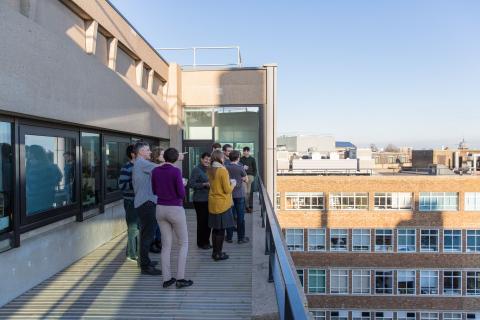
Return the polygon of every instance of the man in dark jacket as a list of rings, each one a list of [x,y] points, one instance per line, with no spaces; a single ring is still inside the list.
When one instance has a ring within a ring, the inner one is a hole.
[[[246,171],[248,179],[247,183],[246,198],[246,212],[251,213],[253,209],[253,194],[252,185],[254,181],[257,174],[257,167],[255,158],[250,155],[250,148],[247,146],[243,148],[243,155],[239,161],[246,167],[244,167]]]

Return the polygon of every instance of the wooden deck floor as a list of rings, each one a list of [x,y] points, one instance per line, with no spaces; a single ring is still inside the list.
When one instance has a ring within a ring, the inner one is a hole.
[[[210,258],[211,250],[201,250],[196,247],[196,223],[194,211],[187,210],[189,237],[189,249],[186,276],[194,281],[194,286],[177,290],[174,286],[164,289],[161,285],[163,280],[161,276],[141,275],[135,263],[126,261],[125,254],[126,234],[117,237],[67,268],[9,303],[0,309],[0,319],[96,319],[100,318],[117,319],[251,319],[252,266],[251,244],[225,244],[225,251],[230,254],[230,260],[215,262]],[[175,276],[176,250],[172,262],[172,275]],[[249,215],[247,215],[247,230],[251,230],[250,223]],[[160,260],[160,255],[152,254],[153,260]]]

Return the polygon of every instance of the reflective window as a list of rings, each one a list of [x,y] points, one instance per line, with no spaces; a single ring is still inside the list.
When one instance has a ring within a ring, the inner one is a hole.
[[[368,209],[368,193],[363,192],[351,193],[340,192],[338,193],[330,193],[330,209],[339,210],[364,210]]]
[[[330,251],[348,251],[348,230],[346,229],[330,229]]]
[[[311,311],[313,318],[313,320],[326,320],[326,313],[327,312],[318,310],[315,310]]]
[[[348,320],[348,311],[331,311],[330,314],[330,320]]]
[[[416,314],[415,312],[397,311],[397,320],[415,320],[416,318]]]
[[[428,312],[421,312],[420,315],[420,319],[423,320],[438,320],[438,313]]]
[[[452,192],[420,192],[420,202],[419,211],[454,211],[458,210],[458,193]]]
[[[0,144],[1,150],[0,164],[1,168],[0,175],[0,233],[10,230],[13,216],[13,205],[12,201],[13,191],[13,160],[12,137],[12,128],[10,123],[0,122]]]
[[[352,320],[370,320],[371,318],[371,314],[370,312],[360,311],[352,311]]]
[[[467,246],[466,251],[469,252],[480,252],[480,230],[467,230]]]
[[[382,312],[375,312],[375,320],[393,320],[393,312],[389,311],[386,311]]]
[[[434,295],[439,294],[438,288],[439,280],[439,272],[434,270],[425,270],[420,271],[420,294],[425,295]]]
[[[326,272],[325,270],[315,269],[309,269],[308,272],[308,293],[325,293],[326,291]]]
[[[412,193],[394,193],[374,193],[375,209],[378,210],[392,210],[394,209],[399,210],[412,209]]]
[[[353,229],[352,232],[352,250],[355,251],[366,251],[366,252],[370,251],[370,230],[368,229]]]
[[[468,271],[467,274],[467,289],[466,291],[467,295],[480,295],[480,271]]]
[[[378,252],[393,252],[393,230],[389,229],[378,229],[376,230],[375,231],[375,251]]]
[[[397,272],[397,290],[398,294],[415,294],[416,272],[413,270],[400,270],[398,271]]]
[[[126,153],[126,149],[129,144],[128,140],[121,141],[123,140],[116,138],[111,138],[105,137],[105,170],[106,168],[105,177],[105,190],[107,194],[112,192],[119,191],[118,180],[120,173],[121,168],[128,160]]]
[[[444,252],[461,252],[462,250],[462,231],[460,230],[445,230],[443,231],[444,235]]]
[[[480,211],[480,192],[465,192],[465,210],[468,211]]]
[[[462,275],[461,271],[444,271],[443,274],[443,289],[444,287],[443,293],[446,295],[461,295],[462,281]]]
[[[397,232],[397,237],[398,241],[397,246],[397,251],[400,252],[415,252],[416,250],[416,230],[414,229],[398,229]]]
[[[213,131],[212,128],[213,126],[212,109],[205,109],[197,108],[199,109],[190,108],[185,110],[184,115],[185,122],[184,139],[187,140],[211,140]]]
[[[303,229],[286,229],[285,231],[285,235],[287,246],[290,251],[303,251],[304,249],[304,238]]]
[[[355,294],[369,294],[370,292],[370,270],[359,270],[356,269],[352,270],[352,293]]]
[[[326,233],[325,229],[308,229],[308,251],[324,251],[326,248]]]
[[[335,294],[347,294],[348,292],[349,285],[348,284],[348,270],[335,270],[335,269],[330,271],[330,293]]]
[[[99,202],[100,192],[101,192],[100,185],[101,162],[100,134],[81,132],[81,155],[82,167],[81,188],[82,206],[86,209],[96,206]]]
[[[296,272],[297,270],[297,275],[299,278],[300,284],[301,282],[302,288],[304,285],[304,270],[302,269],[297,269]]]
[[[26,134],[24,147],[25,155],[25,178],[26,212],[27,216],[32,215],[52,209],[62,207],[74,203],[76,194],[75,187],[76,183],[75,179],[76,175],[76,143],[74,138],[58,136],[43,136]]]
[[[462,313],[458,312],[447,312],[443,313],[443,320],[462,320]]]
[[[324,209],[324,196],[322,192],[317,193],[313,192],[286,192],[285,195],[285,210],[319,210]]]
[[[421,244],[420,251],[423,252],[437,252],[438,250],[438,230],[434,229],[423,229],[419,232],[421,232]]]
[[[375,271],[375,293],[378,294],[392,294],[393,292],[393,271]]]

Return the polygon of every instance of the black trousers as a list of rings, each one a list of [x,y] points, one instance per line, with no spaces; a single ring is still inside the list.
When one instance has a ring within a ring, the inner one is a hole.
[[[208,225],[208,218],[209,214],[208,209],[208,202],[193,202],[196,213],[197,221],[197,246],[201,247],[203,246],[210,245],[210,239],[211,229]]]
[[[152,243],[154,238],[155,224],[157,224],[156,217],[156,206],[152,201],[147,201],[136,209],[138,216],[140,228],[140,246],[139,263],[141,268],[145,268],[149,266],[151,262],[149,255],[150,246]]]

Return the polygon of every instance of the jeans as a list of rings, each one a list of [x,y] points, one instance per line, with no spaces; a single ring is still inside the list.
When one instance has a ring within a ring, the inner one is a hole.
[[[208,210],[208,202],[197,202],[193,202],[195,208],[197,220],[197,246],[199,247],[206,246],[210,245],[210,238],[211,230],[208,224],[209,211]]]
[[[127,249],[126,254],[128,258],[137,259],[138,255],[137,239],[139,234],[138,229],[138,219],[133,200],[124,199],[124,207],[126,215],[127,231]]]
[[[256,177],[252,175],[248,175],[247,187],[246,194],[246,201],[245,201],[247,209],[248,208],[253,208],[253,190],[252,186],[254,182],[255,178]]]
[[[136,209],[138,215],[140,226],[140,256],[139,263],[141,268],[146,268],[150,265],[151,261],[149,257],[149,250],[154,238],[154,227],[157,223],[155,215],[156,206],[152,201],[147,201]]]
[[[237,234],[238,240],[243,240],[245,237],[245,198],[241,197],[243,198],[233,198],[233,205],[232,209],[234,213],[236,216],[237,230]],[[233,228],[228,228],[227,231],[227,240],[231,240],[233,236]]]

